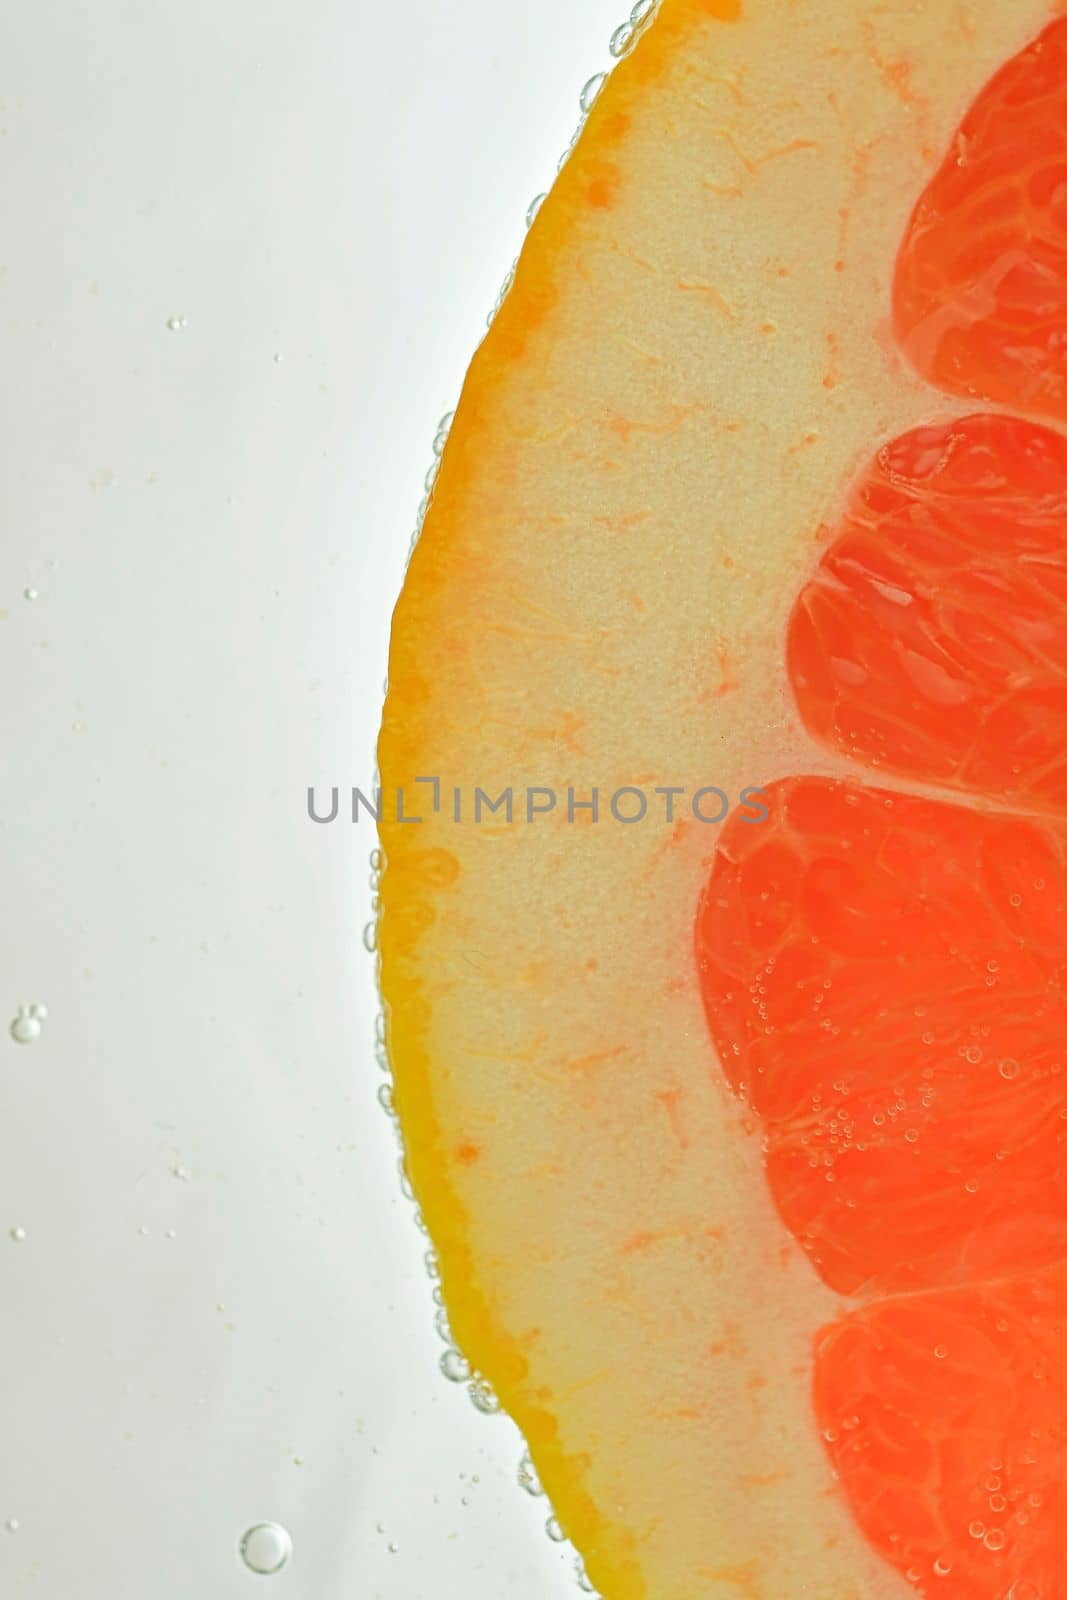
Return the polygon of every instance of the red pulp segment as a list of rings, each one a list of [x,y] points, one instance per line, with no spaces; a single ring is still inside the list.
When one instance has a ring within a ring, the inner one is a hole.
[[[1063,1264],[1042,1273],[924,1295],[880,1300],[822,1331],[816,1343],[814,1395],[817,1422],[856,1519],[871,1544],[927,1594],[955,1600],[1061,1600],[1064,1595],[1064,1527],[1067,1521],[1067,1269]]]
[[[885,772],[989,796],[1022,809],[1067,811],[1067,541],[1067,438],[1035,424],[1000,415],[979,415],[906,433],[879,451],[852,496],[836,538],[797,601],[788,630],[788,665],[799,711],[817,741]]]
[[[899,342],[917,371],[940,390],[972,398],[1010,403],[1015,409],[1067,421],[1067,19],[1056,22],[1001,70],[974,102],[943,164],[917,204],[899,254],[894,285],[894,323]]]
[[[975,1280],[1067,1257],[1067,831],[843,782],[801,777],[768,787],[765,824],[729,823],[703,895],[697,921],[697,956],[710,1032],[726,1076],[761,1118],[768,1178],[779,1213],[829,1287],[843,1294],[895,1293]]]

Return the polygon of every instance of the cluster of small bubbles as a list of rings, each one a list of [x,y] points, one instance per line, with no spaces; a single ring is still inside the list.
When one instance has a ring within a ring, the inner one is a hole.
[[[476,1410],[485,1415],[495,1415],[501,1412],[501,1405],[498,1397],[487,1380],[480,1376],[475,1376],[468,1386],[469,1397]]]
[[[565,1541],[566,1536],[558,1520],[555,1515],[551,1515],[547,1520],[545,1526],[545,1530],[550,1540],[557,1543],[561,1543]]]
[[[528,1449],[521,1458],[517,1471],[517,1480],[521,1488],[528,1494],[534,1497],[542,1497],[544,1493],[540,1480]]]
[[[505,277],[493,308],[487,318],[487,325],[491,326],[498,314],[513,285],[518,264],[517,258]]]
[[[588,115],[596,101],[607,80],[607,73],[602,71],[590,78],[584,86],[579,97],[579,102],[582,113]]]
[[[16,1042],[26,1044],[33,1042],[40,1036],[43,1022],[47,1019],[48,1011],[44,1004],[36,1003],[26,1007],[20,1005],[16,1016],[12,1021],[9,1030],[11,1038]]]
[[[292,1552],[292,1542],[288,1531],[276,1523],[262,1523],[249,1528],[241,1538],[239,1547],[241,1556],[246,1566],[254,1573],[262,1575],[273,1575],[285,1566]]]
[[[470,1365],[465,1356],[454,1346],[446,1350],[440,1358],[439,1365],[442,1374],[449,1382],[460,1384],[469,1382],[471,1375]]]
[[[443,415],[438,424],[433,443],[433,453],[439,458],[442,454],[456,413],[451,410]]]
[[[362,938],[364,946],[368,953],[372,954],[377,950],[378,936],[377,921],[371,921],[364,927]]]

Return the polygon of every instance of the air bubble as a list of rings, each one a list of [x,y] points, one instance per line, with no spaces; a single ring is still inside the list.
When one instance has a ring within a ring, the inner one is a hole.
[[[634,43],[635,35],[635,29],[631,22],[626,22],[616,29],[610,40],[609,49],[612,56],[617,59],[626,55]]]
[[[9,1532],[13,1533],[18,1531],[20,1527],[20,1521],[16,1518],[12,1517],[5,1520],[5,1529]]]
[[[565,1542],[566,1536],[557,1518],[553,1515],[548,1518],[545,1525],[545,1530],[548,1536],[553,1542],[560,1543]]]
[[[1005,1080],[1010,1081],[1017,1077],[1021,1070],[1019,1062],[1011,1058],[1002,1059],[998,1064],[998,1071],[1000,1076]]]
[[[183,315],[176,315],[168,318],[166,322],[166,328],[171,331],[179,331],[185,328],[187,324],[187,318]]]
[[[390,1117],[395,1117],[395,1112],[392,1083],[384,1083],[379,1086],[377,1097],[382,1108]]]
[[[368,953],[374,953],[377,948],[377,923],[372,921],[367,924],[363,931],[363,944]]]
[[[542,1497],[544,1493],[536,1468],[528,1451],[523,1454],[517,1472],[517,1479],[520,1486],[525,1492],[534,1497]]]
[[[1002,1550],[1006,1544],[1006,1536],[1001,1529],[994,1528],[989,1530],[985,1535],[983,1543],[988,1550],[996,1552]]]
[[[933,1354],[937,1360],[943,1360],[947,1358],[949,1352],[944,1345],[939,1345],[934,1348]]]
[[[17,1016],[12,1020],[9,1030],[11,1038],[16,1042],[23,1044],[34,1042],[41,1035],[42,1025],[48,1014],[47,1007],[39,1002],[28,1007],[19,1005]]]
[[[539,193],[531,202],[527,210],[525,219],[527,230],[531,227],[547,196],[546,193]]]
[[[24,1227],[20,1226],[14,1226],[9,1231],[9,1236],[13,1242],[23,1242],[26,1237],[26,1231]]]
[[[252,1527],[242,1536],[239,1547],[241,1556],[249,1571],[262,1575],[271,1575],[281,1570],[286,1564],[292,1552],[292,1542],[289,1533],[280,1525],[273,1523],[262,1523]]]
[[[658,0],[638,0],[631,11],[630,22],[636,30],[648,19]]]
[[[557,165],[557,171],[561,172],[566,164],[577,143],[580,136],[581,129],[579,127],[575,132],[561,156]]]
[[[595,1588],[588,1576],[583,1562],[579,1556],[575,1564],[575,1574],[577,1585],[583,1592],[590,1594],[596,1594]]]
[[[39,598],[39,592],[37,588],[31,585],[26,587],[23,592],[24,598],[28,601],[34,601]]]
[[[439,1361],[440,1370],[446,1379],[453,1383],[459,1384],[468,1382],[471,1376],[470,1364],[458,1349],[452,1347],[444,1352]]]
[[[984,1523],[979,1520],[975,1520],[970,1523],[968,1532],[972,1538],[978,1540],[983,1539],[986,1531]]]
[[[942,1577],[948,1576],[952,1570],[951,1564],[942,1558],[938,1558],[933,1564],[933,1572],[935,1576]]]
[[[589,79],[582,90],[579,99],[580,108],[584,114],[588,115],[607,80],[607,72],[599,72]]]

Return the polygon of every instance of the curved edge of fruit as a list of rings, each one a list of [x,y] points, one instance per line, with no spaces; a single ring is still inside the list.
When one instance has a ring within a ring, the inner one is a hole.
[[[588,1461],[561,1446],[556,1418],[526,1387],[527,1364],[515,1341],[499,1325],[475,1275],[465,1209],[450,1179],[451,1159],[443,1144],[434,1107],[432,1066],[426,1038],[428,1009],[415,968],[421,933],[435,921],[435,897],[458,877],[458,863],[444,850],[419,850],[408,833],[383,815],[378,827],[382,855],[376,935],[378,980],[385,1023],[385,1047],[400,1105],[400,1123],[407,1173],[439,1261],[445,1305],[456,1346],[485,1378],[524,1436],[541,1483],[566,1537],[579,1549],[591,1582],[614,1600],[646,1600],[647,1588],[630,1538],[601,1515],[583,1484]],[[412,592],[425,604],[434,589],[433,562],[420,559],[430,543],[441,557],[452,511],[461,500],[469,456],[468,441],[503,375],[554,303],[553,267],[573,216],[597,205],[598,193],[616,172],[610,158],[630,124],[627,107],[655,82],[687,33],[696,27],[740,20],[742,0],[662,0],[653,9],[635,8],[641,18],[624,40],[625,51],[584,119],[555,185],[533,218],[514,273],[484,340],[472,359],[423,520],[414,539],[404,594],[395,607],[389,654],[388,690],[376,755],[384,789],[389,774],[413,771],[418,764],[418,742],[406,733],[407,715],[430,698],[417,666],[417,642],[404,622]]]

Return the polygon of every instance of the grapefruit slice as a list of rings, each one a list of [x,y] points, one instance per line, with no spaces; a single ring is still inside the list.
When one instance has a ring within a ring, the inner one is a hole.
[[[1065,1319],[1057,1052],[1067,878],[1062,779],[1051,729],[1062,705],[1067,596],[1058,565],[1063,479],[1057,379],[1060,197],[1052,139],[1040,138],[1040,175],[1015,173],[1048,116],[1046,66],[1063,44],[1045,0],[856,4],[854,0],[665,0],[607,84],[528,238],[510,294],[472,363],[394,621],[379,758],[383,790],[380,967],[395,1092],[412,1182],[438,1254],[454,1337],[521,1426],[562,1525],[607,1600],[893,1600],[918,1591],[958,1600],[1052,1600],[1067,1591],[1054,1534],[1067,1476],[1067,1389],[1054,1367]]]

